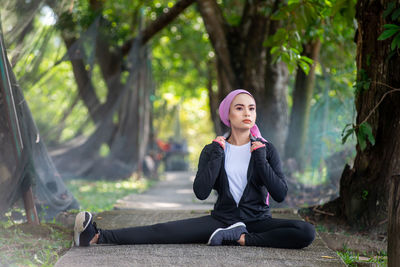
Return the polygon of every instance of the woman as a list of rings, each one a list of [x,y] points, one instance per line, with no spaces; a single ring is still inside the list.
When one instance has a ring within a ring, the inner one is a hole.
[[[163,223],[147,226],[108,230],[97,229],[90,212],[81,212],[77,215],[75,223],[75,243],[79,246],[87,246],[94,243],[131,244],[159,244],[206,243],[210,245],[233,245],[260,246],[282,248],[302,248],[311,244],[315,237],[315,231],[312,225],[303,221],[272,218],[269,206],[269,194],[275,201],[283,202],[287,192],[287,185],[281,167],[281,162],[274,146],[262,137],[256,124],[256,105],[255,100],[249,91],[238,89],[228,94],[219,106],[219,112],[222,122],[230,128],[230,132],[223,136],[216,137],[211,144],[206,145],[202,151],[199,160],[198,169],[193,186],[196,197],[202,200],[206,199],[214,188],[218,193],[218,197],[211,215],[201,217]]]

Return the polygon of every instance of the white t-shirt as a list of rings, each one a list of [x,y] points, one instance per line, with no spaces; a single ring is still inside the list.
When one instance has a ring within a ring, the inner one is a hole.
[[[251,142],[244,145],[238,146],[230,144],[227,142],[225,142],[225,162],[224,164],[228,179],[230,191],[236,203],[238,204],[242,196],[244,190],[247,184],[247,172],[250,160],[251,154],[250,150]]]

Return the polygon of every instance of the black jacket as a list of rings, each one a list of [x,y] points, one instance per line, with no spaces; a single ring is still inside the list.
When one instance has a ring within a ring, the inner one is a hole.
[[[198,199],[203,200],[207,198],[214,188],[218,193],[218,198],[211,213],[213,217],[228,224],[232,224],[239,221],[246,222],[261,220],[272,216],[269,207],[266,203],[266,199],[268,192],[273,199],[278,202],[282,202],[286,196],[287,192],[287,186],[282,169],[278,153],[273,145],[268,142],[264,142],[260,139],[256,139],[252,138],[250,142],[259,141],[267,145],[252,152],[247,173],[247,178],[248,182],[244,190],[238,206],[230,192],[228,178],[224,166],[225,154],[223,149],[218,143],[214,142],[205,146],[202,151],[199,159],[198,170],[193,185],[193,189],[195,194]]]

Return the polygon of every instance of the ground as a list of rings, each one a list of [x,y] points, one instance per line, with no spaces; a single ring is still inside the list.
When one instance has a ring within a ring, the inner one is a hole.
[[[355,255],[366,256],[370,258],[373,257],[380,257],[383,264],[386,260],[387,242],[387,237],[386,232],[382,232],[383,227],[361,230],[353,228],[348,225],[342,220],[334,216],[328,212],[323,211],[319,205],[316,205],[311,207],[299,209],[299,213],[303,219],[315,225],[318,232],[321,237],[328,246],[331,249],[335,251],[347,252],[351,251]],[[359,264],[356,266],[363,266]]]

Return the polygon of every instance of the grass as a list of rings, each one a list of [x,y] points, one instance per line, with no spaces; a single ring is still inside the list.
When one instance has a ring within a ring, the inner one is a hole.
[[[71,180],[66,182],[66,186],[79,202],[82,210],[87,210],[93,212],[101,212],[107,210],[112,210],[114,205],[118,199],[120,199],[130,194],[136,193],[140,193],[148,189],[154,182],[146,179],[134,179],[114,181],[107,181],[103,180],[97,181],[89,181],[81,179]]]
[[[72,234],[71,230],[64,229],[56,224],[52,223],[41,224],[40,226],[34,226],[26,224],[16,224],[9,220],[0,224],[0,266],[53,266],[61,254],[71,247],[72,243],[71,240]]]
[[[359,263],[374,263],[374,266],[387,266],[387,256],[386,252],[381,252],[377,255],[370,256],[366,255],[364,256],[360,256],[359,254],[352,251],[345,246],[344,247],[342,251],[337,251],[338,256],[340,256],[347,266],[354,267],[359,265]]]
[[[54,265],[62,254],[66,252],[72,245],[72,229],[66,229],[54,222],[42,222],[40,226],[35,226],[13,220],[11,215],[12,211],[6,213],[7,220],[0,221],[0,266],[43,266],[45,267]],[[67,187],[79,202],[82,210],[88,210],[94,212],[100,212],[113,209],[114,203],[119,199],[134,193],[140,193],[149,188],[153,182],[148,180],[142,179],[134,180],[134,179],[114,181],[87,181],[82,179],[66,181]],[[24,210],[12,210],[19,213],[24,214]]]

